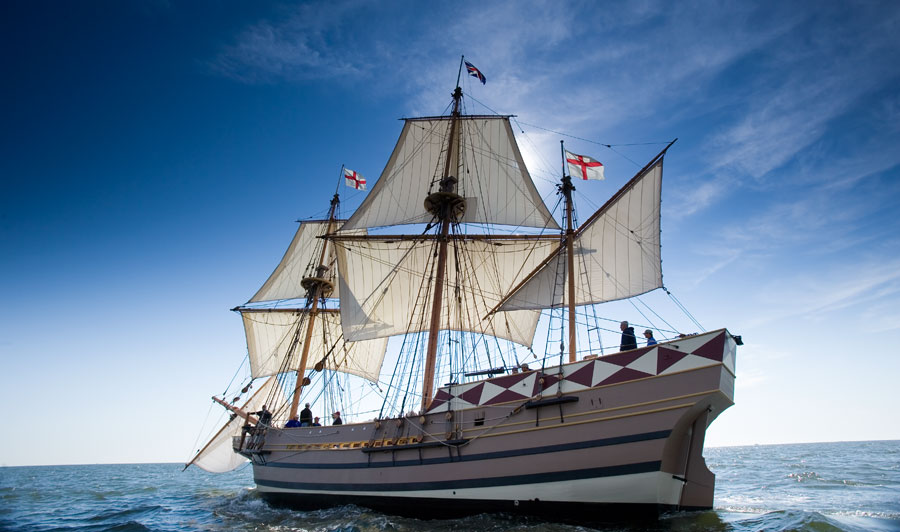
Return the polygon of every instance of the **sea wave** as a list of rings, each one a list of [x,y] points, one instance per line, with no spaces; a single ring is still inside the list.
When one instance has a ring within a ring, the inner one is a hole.
[[[900,442],[866,442],[858,443],[763,446],[706,449],[706,463],[717,476],[715,509],[708,512],[670,512],[653,523],[608,525],[597,529],[505,514],[488,514],[449,520],[426,521],[386,515],[353,505],[307,512],[271,507],[255,491],[249,467],[224,475],[211,475],[193,468],[183,472],[177,464],[158,464],[0,468],[0,529],[4,532],[194,531],[299,532],[458,532],[474,530],[480,532],[580,532],[590,530],[609,532],[706,532],[808,531],[813,532],[900,531],[900,467],[896,458],[900,453]]]

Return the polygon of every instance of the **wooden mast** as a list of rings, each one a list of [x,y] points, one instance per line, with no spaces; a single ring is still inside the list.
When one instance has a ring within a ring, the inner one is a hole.
[[[306,334],[303,344],[301,356],[297,371],[296,384],[292,398],[289,419],[297,415],[302,388],[305,384],[305,372],[313,329],[318,312],[318,304],[321,297],[325,296],[333,290],[333,284],[325,278],[329,267],[324,264],[326,256],[328,241],[324,239],[319,265],[316,269],[315,277],[307,277],[302,280],[300,285],[307,289],[307,299],[312,298],[310,309],[308,314]],[[332,233],[333,229],[336,208],[339,203],[339,196],[337,193],[332,197],[326,234]]]
[[[433,296],[433,300],[423,381],[421,408],[424,413],[431,400],[433,391],[438,339],[440,324],[444,279],[446,274],[447,252],[449,240],[448,236],[451,223],[459,219],[465,210],[464,199],[456,193],[457,179],[449,173],[454,167],[454,161],[458,161],[458,132],[462,91],[458,84],[453,94],[454,102],[443,177],[440,182],[439,192],[430,194],[425,201],[425,209],[437,218],[440,225],[440,236],[438,240],[438,261]]]
[[[566,241],[567,263],[566,269],[567,283],[568,326],[569,352],[569,362],[575,362],[577,349],[576,340],[575,297],[574,256],[573,252],[575,231],[573,225],[573,212],[572,193],[575,189],[572,183],[571,178],[566,171],[566,159],[563,141],[560,141],[563,161],[563,173],[561,189],[566,201]]]

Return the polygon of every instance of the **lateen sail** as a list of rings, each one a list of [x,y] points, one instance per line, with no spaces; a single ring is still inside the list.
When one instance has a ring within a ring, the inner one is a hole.
[[[198,453],[188,465],[195,465],[211,473],[222,473],[231,471],[247,461],[244,457],[233,451],[232,440],[233,436],[240,436],[242,428],[247,421],[241,416],[236,416],[226,423]],[[269,398],[273,389],[276,389],[276,396],[270,401],[274,404],[279,404],[285,400],[276,386],[278,380],[273,377],[263,383],[243,406],[242,410],[248,413],[258,411]]]
[[[428,330],[428,316],[431,310],[432,292],[421,285],[428,282],[428,272],[434,259],[433,241],[379,241],[371,238],[365,241],[353,240],[337,240],[338,257],[342,297],[341,314],[344,333],[349,340],[363,340]],[[453,250],[449,255],[448,271],[454,272],[446,282],[442,329],[489,334],[525,345],[531,345],[540,312],[530,310],[509,313],[491,320],[482,319],[500,302],[503,292],[516,284],[542,260],[556,244],[554,240],[534,241],[515,241],[454,240],[450,245]]]
[[[640,172],[584,224],[577,230],[574,243],[575,305],[583,305],[611,301],[639,295],[662,286],[660,243],[660,197],[664,151],[657,159]],[[565,287],[565,275],[567,252],[564,246],[557,249],[541,266],[504,301],[498,310],[511,311],[557,307],[564,305]]]
[[[458,179],[457,192],[466,199],[465,214],[457,221],[461,223],[481,223],[559,229],[557,224],[545,206],[530,177],[518,148],[507,117],[497,116],[463,116],[459,121],[460,128],[458,157],[451,166],[451,174]],[[441,176],[436,177],[444,168],[451,122],[448,116],[437,118],[407,119],[396,146],[376,185],[362,204],[341,229],[343,230],[432,222],[432,216],[423,209],[423,202]]]

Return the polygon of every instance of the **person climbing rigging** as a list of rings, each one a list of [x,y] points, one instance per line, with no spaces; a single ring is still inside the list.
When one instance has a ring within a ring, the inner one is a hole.
[[[269,426],[271,422],[272,418],[272,413],[267,410],[267,406],[263,405],[261,410],[252,413],[258,417],[258,422],[257,427]]]

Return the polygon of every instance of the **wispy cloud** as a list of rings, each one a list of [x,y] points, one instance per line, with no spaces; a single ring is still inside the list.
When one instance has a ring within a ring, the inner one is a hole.
[[[900,60],[900,46],[891,27],[896,25],[899,10],[870,8],[857,10],[839,6],[798,19],[795,13],[790,31],[775,34],[763,52],[749,54],[740,64],[744,73],[728,71],[740,79],[740,84],[717,94],[721,118],[709,122],[705,153],[707,173],[698,175],[691,191],[680,194],[692,207],[681,212],[681,216],[693,214],[727,196],[743,189],[782,190],[796,184],[820,183],[825,175],[839,180],[856,179],[898,164],[900,156],[890,145],[895,142],[897,126],[890,116],[896,117],[897,98],[878,93],[896,93],[898,76],[884,65]],[[822,145],[825,136],[843,139],[844,145]],[[872,101],[882,100],[880,117],[872,115]],[[722,106],[722,95],[731,93],[726,105]],[[696,200],[692,196],[695,190],[703,191]],[[847,126],[859,128],[851,134]],[[866,39],[859,40],[860,33],[866,33]]]
[[[747,323],[748,327],[758,327],[764,324],[801,316],[809,318],[819,316],[860,305],[882,305],[895,302],[900,295],[900,257],[887,262],[880,261],[847,265],[831,270],[811,272],[800,272],[794,276],[782,277],[759,289],[755,298],[759,307],[773,309],[768,314],[760,316]],[[892,328],[900,328],[899,324]]]
[[[868,305],[860,314],[860,319],[864,325],[862,331],[870,333],[881,333],[900,329],[900,311],[897,307],[897,301],[896,297],[890,297],[871,305]]]
[[[697,268],[692,271],[693,276],[689,280],[688,285],[683,287],[688,290],[696,288],[708,278],[729,265],[742,256],[741,252],[737,249],[718,246],[711,254],[712,258],[711,264]],[[708,261],[703,263],[708,264]]]
[[[249,26],[211,62],[211,68],[219,73],[247,83],[267,83],[286,80],[293,81],[334,77],[343,75],[356,77],[366,70],[366,63],[350,45],[340,39],[339,33],[344,17],[359,8],[356,2],[335,2],[327,5],[314,3],[303,4],[284,14],[284,19],[277,21],[260,20]],[[348,41],[353,43],[352,33]],[[335,42],[344,43],[336,47]]]
[[[653,2],[626,4],[598,10],[588,3],[548,2],[465,3],[474,9],[460,9],[400,3],[393,9],[376,9],[364,2],[309,3],[291,8],[278,20],[258,20],[242,32],[213,62],[217,72],[248,82],[290,81],[343,75],[365,79],[377,72],[397,71],[402,76],[385,76],[396,84],[398,79],[415,78],[421,95],[446,94],[447,62],[460,52],[468,53],[490,74],[490,96],[505,107],[551,118],[549,125],[576,128],[580,123],[595,127],[598,117],[611,127],[625,119],[653,115],[661,102],[676,99],[679,93],[696,92],[698,83],[713,76],[736,59],[790,28],[791,16],[778,17],[776,23],[754,28],[740,23],[753,15],[753,8],[739,7],[713,11],[702,5],[683,5],[676,10]],[[388,22],[401,30],[389,33],[382,30]],[[437,89],[433,80],[445,80]]]
[[[251,84],[339,77],[349,84],[366,84],[367,91],[405,93],[409,114],[435,114],[435,102],[446,102],[453,75],[447,73],[462,51],[488,74],[489,86],[474,88],[470,105],[518,115],[520,121],[598,141],[645,141],[687,130],[695,140],[686,147],[697,168],[668,198],[678,209],[665,208],[673,219],[691,217],[741,190],[781,190],[794,183],[818,182],[824,172],[839,180],[853,180],[896,164],[900,158],[895,149],[865,150],[880,143],[849,138],[846,152],[822,153],[821,138],[840,128],[839,121],[871,95],[888,87],[896,72],[885,65],[900,57],[894,30],[900,10],[879,5],[856,7],[837,5],[811,10],[781,3],[727,5],[711,9],[704,3],[671,5],[652,2],[627,3],[601,9],[581,2],[462,2],[473,9],[401,3],[386,8],[355,2],[307,3],[287,8],[281,18],[253,22],[212,61],[217,72]],[[832,207],[821,202],[778,207],[783,211],[765,214],[751,224],[756,234],[775,233],[764,219],[787,215],[814,226],[818,208]],[[896,129],[900,98],[882,97],[882,127]],[[552,141],[544,149],[535,159],[556,160]],[[387,26],[401,28],[393,33],[382,30]]]

